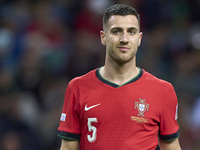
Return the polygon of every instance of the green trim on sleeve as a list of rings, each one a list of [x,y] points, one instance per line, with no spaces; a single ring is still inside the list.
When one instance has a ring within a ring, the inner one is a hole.
[[[81,141],[76,139],[75,139],[63,136],[59,135],[58,133],[57,136],[62,138],[65,139],[75,141]]]
[[[176,133],[168,135],[159,135],[160,140],[162,141],[166,141],[167,142],[168,141],[169,142],[174,140],[178,138],[180,135],[179,131],[176,132]]]

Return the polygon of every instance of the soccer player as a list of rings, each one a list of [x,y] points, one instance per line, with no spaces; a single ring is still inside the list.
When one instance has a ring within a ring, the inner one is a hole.
[[[140,19],[139,15],[135,9],[129,6],[118,4],[109,7],[105,12],[103,18],[103,31],[100,32],[101,42],[106,48],[106,54],[105,65],[97,69],[91,71],[85,75],[73,79],[69,84],[66,90],[62,114],[61,113],[60,124],[58,130],[58,136],[62,137],[61,150],[90,150],[154,150],[159,143],[161,150],[181,150],[178,139],[179,135],[179,127],[177,123],[177,107],[178,107],[176,94],[172,85],[164,80],[159,79],[142,69],[136,66],[136,56],[137,50],[140,45],[142,37],[142,32],[140,32]]]

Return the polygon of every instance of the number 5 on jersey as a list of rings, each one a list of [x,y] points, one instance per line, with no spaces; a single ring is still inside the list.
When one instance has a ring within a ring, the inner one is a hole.
[[[88,141],[92,143],[96,140],[97,134],[97,128],[94,126],[92,126],[92,122],[93,123],[97,122],[97,118],[88,118],[88,128],[89,132],[92,132],[92,137],[91,135],[87,135],[87,137]]]

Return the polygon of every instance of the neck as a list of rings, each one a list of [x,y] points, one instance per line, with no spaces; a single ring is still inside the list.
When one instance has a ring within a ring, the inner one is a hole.
[[[139,69],[136,67],[135,60],[134,60],[127,63],[121,64],[114,62],[112,63],[108,61],[106,61],[105,66],[100,69],[100,73],[102,77],[109,81],[119,85],[121,85],[129,81],[133,78],[139,73]]]

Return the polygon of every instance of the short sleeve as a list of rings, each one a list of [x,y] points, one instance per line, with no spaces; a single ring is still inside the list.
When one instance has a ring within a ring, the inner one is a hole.
[[[179,127],[177,122],[178,114],[177,116],[178,108],[178,103],[176,94],[174,89],[172,85],[170,83],[169,86],[165,95],[164,96],[164,101],[162,103],[162,109],[160,118],[161,118],[160,122],[159,135],[161,140],[166,141],[171,141],[179,137]]]
[[[63,108],[60,120],[60,125],[59,125],[57,134],[58,136],[66,139],[77,140],[79,141],[80,139],[80,131],[78,110],[78,100],[77,100],[75,92],[72,90],[71,85],[72,84],[69,84],[66,90],[64,100]]]

